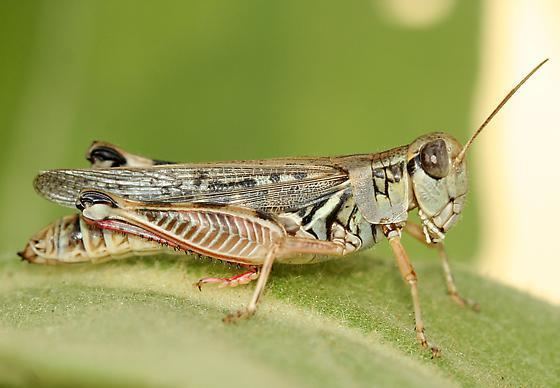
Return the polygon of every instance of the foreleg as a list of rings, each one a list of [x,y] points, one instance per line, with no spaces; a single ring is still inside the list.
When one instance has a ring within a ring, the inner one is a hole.
[[[461,296],[456,286],[449,263],[448,256],[443,242],[431,243],[427,243],[426,241],[421,227],[412,223],[407,223],[404,230],[410,235],[428,247],[436,249],[440,258],[446,282],[448,293],[454,302],[463,307],[469,307],[476,311],[478,311],[480,307],[478,303],[470,299]]]

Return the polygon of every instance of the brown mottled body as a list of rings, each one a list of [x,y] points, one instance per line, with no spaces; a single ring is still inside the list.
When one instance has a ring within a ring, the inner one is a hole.
[[[205,278],[197,284],[218,283],[232,286],[258,278],[256,288],[247,308],[226,317],[228,321],[252,315],[262,294],[273,263],[280,262],[295,264],[310,263],[326,258],[345,255],[371,246],[382,239],[389,241],[404,281],[409,285],[415,313],[416,335],[422,346],[430,348],[435,356],[440,351],[427,341],[420,306],[417,275],[401,242],[401,234],[404,229],[439,250],[450,294],[457,303],[470,304],[457,293],[441,241],[457,221],[464,206],[468,189],[465,155],[473,140],[512,95],[546,60],[528,74],[500,103],[464,147],[450,135],[438,132],[421,136],[410,144],[380,153],[319,158],[299,158],[221,162],[209,164],[173,164],[134,155],[107,143],[95,142],[88,151],[87,157],[92,163],[92,169],[44,171],[35,178],[36,191],[49,200],[65,206],[76,206],[82,215],[61,219],[39,233],[20,255],[31,262],[72,262],[103,259],[141,253],[170,252],[158,244],[248,266],[250,270],[241,275],[227,279]],[[412,226],[408,221],[408,212],[418,209],[422,226]]]

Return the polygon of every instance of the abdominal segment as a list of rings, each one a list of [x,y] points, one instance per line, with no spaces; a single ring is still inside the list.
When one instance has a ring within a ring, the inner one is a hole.
[[[53,264],[64,263],[73,263],[93,261],[104,261],[109,259],[151,254],[172,254],[176,251],[157,243],[131,234],[118,233],[110,230],[104,230],[87,222],[81,215],[75,214],[57,220],[44,228],[31,238],[23,250],[18,253],[24,260],[35,263]]]

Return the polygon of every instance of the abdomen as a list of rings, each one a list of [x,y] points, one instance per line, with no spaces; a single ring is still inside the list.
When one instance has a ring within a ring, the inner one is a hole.
[[[73,263],[93,261],[102,261],[114,258],[123,258],[134,256],[153,254],[175,254],[173,250],[165,247],[154,242],[131,235],[118,233],[106,230],[102,230],[86,223],[80,215],[76,214],[64,217],[48,225],[30,239],[23,251],[18,253],[24,260],[35,263],[55,264],[62,263]]]

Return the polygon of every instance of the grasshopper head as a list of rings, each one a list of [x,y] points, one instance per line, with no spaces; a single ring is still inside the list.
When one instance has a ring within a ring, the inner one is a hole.
[[[439,242],[445,237],[445,233],[456,223],[464,205],[468,188],[465,159],[470,146],[485,127],[517,91],[548,59],[545,59],[531,70],[502,100],[470,138],[463,147],[450,135],[443,133],[434,133],[423,136],[415,140],[409,147],[407,155],[407,170],[412,182],[412,188],[421,219],[427,242]]]
[[[428,242],[438,242],[444,239],[446,233],[457,221],[464,205],[468,189],[468,185],[465,160],[457,159],[462,149],[461,145],[450,135],[443,133],[432,133],[416,139],[409,147],[407,157],[407,170],[410,177],[415,200],[419,210],[419,214],[423,224],[424,233]]]

